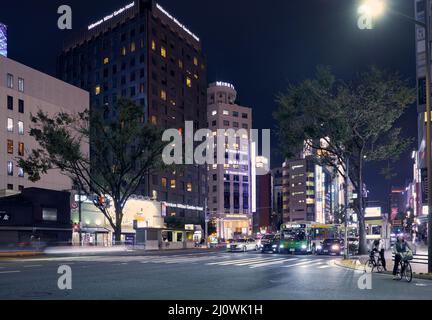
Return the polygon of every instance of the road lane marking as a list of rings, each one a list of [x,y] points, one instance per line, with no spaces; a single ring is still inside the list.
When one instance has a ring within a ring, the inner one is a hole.
[[[319,262],[317,263],[313,263],[300,266],[302,268],[307,268],[311,267],[318,266],[322,265],[324,262]]]
[[[282,264],[289,261],[294,261],[299,259],[297,258],[289,259],[285,259],[285,258],[283,259],[276,259],[272,261],[255,265],[248,267],[251,268],[251,269],[264,267],[273,265]]]
[[[43,265],[26,265],[28,266],[24,266],[24,268],[32,268],[39,267],[43,267]]]
[[[301,266],[302,265],[314,263],[314,261],[318,261],[323,259],[316,260],[308,259],[307,259],[302,262],[301,262],[295,264],[284,266],[281,267],[285,268],[289,268],[297,266]]]
[[[330,266],[329,265],[326,265],[318,267],[318,269],[323,269],[330,268]]]
[[[0,274],[6,274],[15,273],[19,273],[22,271],[0,271]]]
[[[208,263],[205,265],[221,265],[221,266],[234,264],[239,263],[251,262],[253,261],[262,260],[262,258],[256,258],[252,259],[241,259],[226,261],[212,263]]]
[[[263,259],[256,261],[234,264],[237,266],[242,266],[258,264],[270,263],[272,262],[286,260],[283,258],[279,259]]]

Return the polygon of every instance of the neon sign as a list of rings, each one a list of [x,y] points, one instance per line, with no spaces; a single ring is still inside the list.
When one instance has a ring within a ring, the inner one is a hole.
[[[200,42],[200,39],[193,33],[184,25],[180,22],[163,8],[163,7],[158,4],[156,4],[157,9],[158,9],[163,13],[175,23],[187,33],[191,36],[197,41]]]
[[[129,9],[135,6],[135,1],[131,3],[118,10],[114,11],[112,14],[108,15],[102,19],[96,22],[91,24],[88,26],[88,30],[90,30],[113,18],[124,12]]]

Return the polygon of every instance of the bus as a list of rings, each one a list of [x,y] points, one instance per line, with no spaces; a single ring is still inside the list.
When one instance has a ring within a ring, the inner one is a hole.
[[[281,238],[279,246],[279,253],[289,253],[293,254],[297,253],[306,254],[315,254],[319,248],[322,242],[326,239],[339,239],[340,237],[339,229],[337,225],[329,225],[312,222],[294,222],[281,225]]]

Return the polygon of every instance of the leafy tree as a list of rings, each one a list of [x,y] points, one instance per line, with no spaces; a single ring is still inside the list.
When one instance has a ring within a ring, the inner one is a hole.
[[[71,178],[83,192],[101,197],[107,197],[112,200],[111,204],[114,208],[115,218],[111,215],[108,206],[98,206],[100,210],[109,222],[114,231],[116,241],[120,241],[124,207],[130,197],[137,192],[143,184],[145,178],[154,171],[162,168],[162,152],[164,145],[161,138],[162,134],[159,129],[149,123],[145,123],[143,109],[129,100],[121,98],[115,106],[106,106],[94,108],[90,111],[73,115],[62,112],[52,116],[40,111],[35,116],[31,116],[32,127],[29,134],[39,143],[40,147],[31,151],[27,157],[18,159],[19,165],[28,175],[30,180],[34,182],[40,180],[41,176],[50,170],[57,169]],[[83,144],[89,144],[91,157],[83,148]]]
[[[346,172],[346,164],[348,160],[350,164],[348,176],[359,197],[354,203],[354,209],[358,216],[360,241],[360,252],[365,253],[367,249],[364,214],[365,200],[365,186],[363,178],[365,162],[395,159],[410,145],[411,140],[402,138],[400,128],[395,127],[395,123],[401,116],[407,107],[415,101],[415,92],[405,81],[401,80],[398,74],[388,73],[373,67],[357,76],[355,80],[349,82],[337,81],[329,67],[318,67],[315,79],[306,80],[296,85],[291,85],[286,93],[280,94],[277,99],[279,107],[274,116],[277,123],[278,131],[281,147],[284,151],[287,158],[295,157],[305,145],[314,151],[317,163],[332,167],[345,178]]]

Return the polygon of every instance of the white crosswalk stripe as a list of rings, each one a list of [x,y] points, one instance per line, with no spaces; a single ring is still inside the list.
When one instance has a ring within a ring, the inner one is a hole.
[[[270,256],[252,256],[252,255],[240,257],[240,256],[217,254],[218,255],[204,256],[193,255],[189,256],[153,256],[141,257],[139,262],[143,264],[167,264],[169,265],[195,263],[203,263],[208,266],[233,267],[244,267],[252,269],[268,268],[273,267],[292,268],[296,267],[303,268],[307,268],[326,269],[331,267],[326,264],[325,259],[316,259],[300,257]]]
[[[273,261],[265,263],[263,263],[251,266],[250,268],[252,269],[256,268],[260,268],[275,265],[282,264],[286,262],[291,262],[299,259],[297,258],[294,258],[290,259],[275,259],[280,261]]]

